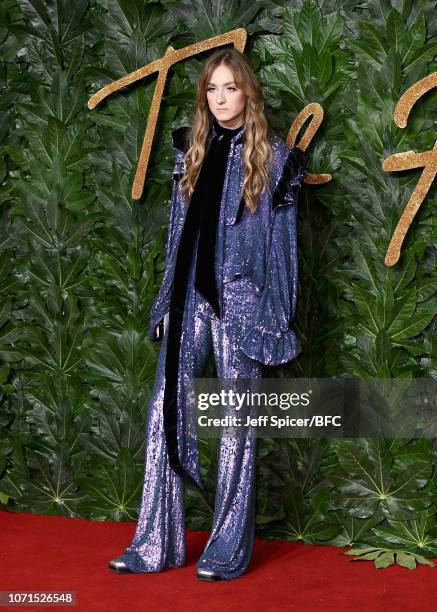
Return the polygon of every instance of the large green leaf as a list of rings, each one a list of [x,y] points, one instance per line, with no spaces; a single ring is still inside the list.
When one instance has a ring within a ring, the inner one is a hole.
[[[154,381],[158,346],[146,338],[151,306],[162,278],[174,153],[170,131],[191,121],[197,80],[205,54],[179,62],[169,71],[150,158],[143,198],[132,201],[131,190],[156,82],[156,73],[109,96],[90,112],[86,103],[98,89],[162,56],[169,45],[177,49],[241,26],[249,33],[245,51],[262,85],[267,118],[274,131],[284,138],[298,112],[314,101],[323,106],[324,118],[310,145],[309,172],[331,174],[330,182],[301,188],[298,211],[298,312],[293,324],[305,350],[287,366],[265,369],[270,377],[347,377],[393,379],[397,383],[437,375],[432,354],[435,343],[435,292],[432,209],[436,192],[434,183],[407,232],[398,264],[387,269],[383,261],[391,236],[422,171],[385,172],[381,166],[388,155],[411,150],[422,152],[434,147],[437,115],[431,92],[413,107],[406,129],[396,127],[392,114],[401,95],[419,79],[437,70],[436,3],[340,0],[196,2],[107,0],[68,2],[64,0],[5,0],[0,6],[0,139],[3,149],[0,172],[0,499],[7,507],[98,519],[135,520],[144,472],[144,423]],[[346,546],[371,546],[374,560],[411,566],[435,551],[435,457],[432,438],[258,440],[256,530],[264,537]],[[187,490],[187,523],[191,528],[210,529],[214,508],[218,439],[199,440],[204,491]],[[394,419],[400,396],[392,395],[381,418]],[[424,432],[434,416],[429,402],[417,427]],[[214,359],[206,369],[215,375]]]
[[[413,517],[420,511],[425,510],[431,504],[431,493],[424,489],[431,475],[432,467],[425,456],[417,457],[415,462],[410,462],[406,465],[401,460],[399,466],[395,465],[387,444],[380,437],[360,443],[349,440],[343,440],[338,444],[336,451],[340,468],[330,477],[338,490],[337,502],[353,516],[360,518],[370,517],[380,508],[386,517],[403,520]]]

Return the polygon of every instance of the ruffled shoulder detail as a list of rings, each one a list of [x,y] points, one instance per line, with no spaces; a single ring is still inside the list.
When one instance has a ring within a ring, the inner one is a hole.
[[[296,197],[307,172],[308,160],[308,153],[302,150],[297,147],[293,147],[289,152],[283,167],[282,173],[276,188],[272,197],[272,209],[284,205],[291,205],[297,202]]]
[[[286,332],[271,333],[261,330],[257,330],[255,325],[245,336],[241,345],[241,348],[248,357],[261,362],[266,365],[278,365],[286,363],[294,358],[301,353],[303,349],[293,330],[289,328]]]
[[[171,132],[174,147],[185,153],[188,149],[188,138],[190,127],[188,126],[182,126]]]

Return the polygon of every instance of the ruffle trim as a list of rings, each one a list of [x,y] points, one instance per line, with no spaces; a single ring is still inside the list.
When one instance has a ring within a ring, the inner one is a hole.
[[[302,346],[296,337],[295,332],[291,329],[281,333],[274,334],[253,327],[242,340],[241,348],[247,356],[266,365],[278,365],[286,363],[294,358],[302,352]]]
[[[307,173],[308,157],[308,153],[302,150],[297,147],[293,147],[290,151],[284,164],[281,176],[272,198],[272,208],[285,205],[293,205],[296,201],[296,197],[301,187],[303,181]]]
[[[182,126],[171,132],[173,146],[186,154],[189,146],[189,136],[190,126]]]

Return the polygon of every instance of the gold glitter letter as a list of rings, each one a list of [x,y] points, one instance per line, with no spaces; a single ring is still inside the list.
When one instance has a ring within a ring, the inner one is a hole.
[[[150,63],[143,67],[113,82],[96,92],[88,101],[88,108],[93,109],[99,102],[112,93],[155,72],[159,72],[149,114],[143,143],[132,189],[132,198],[136,200],[140,199],[142,195],[155,128],[168,71],[172,65],[186,58],[223,45],[232,43],[239,51],[243,53],[247,38],[247,31],[243,28],[239,28],[230,32],[210,38],[177,50],[172,47],[168,47],[163,57]]]
[[[402,243],[415,215],[427,194],[433,182],[437,172],[437,139],[433,149],[422,153],[416,153],[410,150],[406,152],[392,155],[385,159],[382,166],[385,171],[401,171],[416,168],[425,168],[401,216],[391,239],[384,262],[386,266],[392,266],[399,260]],[[410,111],[415,103],[426,93],[433,88],[437,87],[437,71],[420,80],[408,89],[400,98],[395,108],[394,119],[397,126],[401,128],[406,127]]]
[[[298,147],[305,152],[322,122],[324,114],[322,106],[317,103],[311,103],[304,107],[294,120],[287,136],[286,142],[291,147],[295,146],[295,140],[300,130],[309,116],[313,117],[300,141]],[[321,184],[329,182],[332,178],[331,174],[313,174],[309,173],[304,177],[304,182],[311,184]]]

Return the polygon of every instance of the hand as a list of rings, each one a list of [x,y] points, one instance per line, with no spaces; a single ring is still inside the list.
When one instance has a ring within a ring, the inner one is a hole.
[[[158,323],[155,327],[154,341],[161,341],[166,333],[166,331],[168,327],[169,318],[169,314],[167,311],[167,313]]]
[[[163,339],[164,331],[164,327],[163,320],[161,320],[155,327],[155,336],[154,340],[157,341],[159,341]]]

